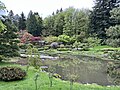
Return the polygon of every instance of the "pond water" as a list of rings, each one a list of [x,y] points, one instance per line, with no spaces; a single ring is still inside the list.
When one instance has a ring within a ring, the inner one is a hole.
[[[76,81],[74,82],[77,82],[85,84],[89,83],[92,84],[90,83],[95,83],[101,85],[114,85],[114,83],[113,83],[111,78],[108,76],[107,71],[107,65],[109,61],[105,61],[98,58],[86,56],[76,55],[78,56],[69,56],[67,59],[66,57],[55,61],[50,61],[55,63],[52,63],[52,67],[55,68],[55,73],[57,73],[62,76],[63,81],[64,80],[68,80],[73,79]]]

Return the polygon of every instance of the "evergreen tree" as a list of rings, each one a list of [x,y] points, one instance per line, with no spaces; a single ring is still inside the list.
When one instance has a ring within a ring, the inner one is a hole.
[[[59,12],[58,8],[56,11],[56,14],[60,13]]]
[[[30,11],[27,19],[27,28],[28,32],[32,34],[34,36],[40,36],[42,31],[43,26],[42,25],[42,19],[39,15],[38,13],[34,13],[34,15],[32,11]]]
[[[10,10],[10,12],[8,14],[9,19],[13,22],[14,18],[14,14],[12,10]]]
[[[14,17],[14,23],[17,28],[19,28],[19,19],[20,17],[17,13]]]
[[[0,56],[5,57],[9,57],[18,56],[19,54],[18,53],[18,49],[17,42],[18,44],[17,36],[16,31],[17,33],[17,29],[12,22],[8,17],[4,17],[4,21],[2,21],[3,23],[6,27],[6,29],[4,29],[4,30],[0,32]],[[1,61],[3,58],[0,58]]]
[[[43,22],[42,17],[40,17],[38,13],[34,13],[35,16],[37,21],[37,27],[36,36],[40,36],[42,33],[43,26]]]
[[[63,12],[63,9],[61,7],[60,12]]]
[[[114,47],[120,47],[120,7],[117,8],[113,8],[115,9],[111,10],[110,15],[111,13],[111,17],[110,18],[112,19],[115,26],[112,26],[107,29],[106,30],[106,34],[108,38],[107,37],[106,44]]]
[[[19,30],[25,30],[26,28],[26,20],[23,12],[22,11],[21,16],[19,19]]]
[[[119,0],[96,0],[95,2],[95,6],[93,7],[93,11],[91,12],[90,19],[91,20],[90,23],[90,28],[89,33],[93,36],[97,36],[97,37],[102,39],[106,39],[106,33],[105,29],[110,27],[111,26],[110,19],[110,10],[111,10],[116,7],[118,7],[118,4]]]
[[[54,16],[55,15],[53,11],[52,15]]]

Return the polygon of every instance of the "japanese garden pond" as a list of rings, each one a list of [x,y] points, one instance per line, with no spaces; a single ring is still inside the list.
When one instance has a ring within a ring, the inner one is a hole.
[[[108,66],[109,63],[113,63],[115,61],[107,60],[103,60],[99,58],[95,57],[80,55],[70,55],[68,56],[60,57],[59,59],[55,60],[45,60],[45,65],[47,65],[52,68],[51,69],[50,71],[51,71],[60,75],[61,75],[61,79],[66,80],[74,79],[75,82],[77,82],[85,84],[89,83],[90,84],[95,83],[101,85],[117,85],[114,82],[114,78],[111,78],[107,72]]]

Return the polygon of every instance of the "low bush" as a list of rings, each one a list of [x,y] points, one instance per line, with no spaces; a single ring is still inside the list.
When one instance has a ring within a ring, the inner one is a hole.
[[[84,40],[86,41],[84,42],[88,43],[89,47],[92,47],[100,45],[101,41],[102,40],[97,38],[91,37],[90,37]]]
[[[116,60],[120,60],[120,51],[119,50],[115,50],[117,51],[111,52],[110,51],[109,55],[112,59]]]
[[[107,45],[114,47],[120,47],[120,39],[107,39],[106,42]]]
[[[16,67],[4,67],[0,68],[0,80],[7,81],[21,80],[22,79],[26,76],[26,72],[20,68]]]
[[[58,40],[59,42],[63,42],[63,44],[69,44],[71,40],[70,41],[70,36],[64,35],[60,35],[59,37],[58,35]]]
[[[22,44],[18,46],[20,47],[19,48],[23,49],[27,49],[27,45],[26,44]]]
[[[2,55],[0,55],[0,63],[1,61],[7,59]]]
[[[71,49],[67,48],[59,48],[56,50],[61,51],[69,51]]]
[[[49,44],[53,42],[57,42],[58,38],[55,36],[47,36],[49,37],[45,37],[44,40],[47,41],[48,45]]]
[[[120,63],[116,63],[110,62],[107,64],[107,72],[108,76],[109,76],[112,78],[109,80],[117,85],[120,85]]]

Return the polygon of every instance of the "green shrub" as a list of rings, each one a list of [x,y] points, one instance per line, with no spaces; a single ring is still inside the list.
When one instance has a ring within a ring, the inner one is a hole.
[[[69,51],[71,49],[67,48],[59,48],[56,50],[61,51]]]
[[[0,55],[0,63],[1,61],[7,59],[2,55]]]
[[[23,45],[19,45],[19,48],[23,49],[27,49],[27,45],[25,44],[21,44]]]
[[[120,85],[120,69],[119,71],[120,67],[120,63],[116,63],[110,62],[107,64],[107,72],[108,76],[112,77],[111,78],[110,81],[118,85]]]
[[[43,46],[42,48],[38,48],[38,51],[43,51],[44,50]]]
[[[119,39],[120,35],[120,25],[115,25],[117,26],[112,26],[107,29],[106,30],[106,34],[108,37],[107,41],[106,39],[106,44],[114,47],[119,47],[120,45],[120,37]]]
[[[59,37],[58,35],[58,40],[59,42],[63,42],[65,44],[69,44],[70,42],[70,37],[66,35],[60,35]]]
[[[111,52],[110,51],[109,55],[112,59],[116,60],[120,60],[120,51],[116,50],[117,51]]]
[[[4,81],[8,81],[19,80],[23,79],[26,75],[26,72],[20,68],[16,67],[3,67],[1,68],[0,69],[0,79]]]
[[[120,39],[110,39],[110,38],[106,40],[106,44],[113,47],[119,47],[120,45]]]
[[[85,42],[87,42],[90,47],[92,47],[100,45],[101,39],[96,38],[92,37],[90,37],[86,39]]]
[[[76,41],[75,42],[73,45],[73,47],[78,48],[79,48],[79,47],[81,43]]]
[[[53,42],[57,42],[58,41],[58,37],[54,36],[47,36],[49,37],[45,37],[44,40],[48,42],[46,43],[50,43],[49,44]]]

